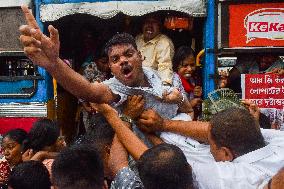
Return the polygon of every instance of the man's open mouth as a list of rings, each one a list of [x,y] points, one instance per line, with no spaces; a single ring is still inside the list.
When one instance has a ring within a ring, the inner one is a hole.
[[[146,33],[151,34],[153,33],[153,29],[151,28],[146,28],[145,31]]]
[[[129,77],[130,76],[133,69],[130,65],[123,65],[121,70],[122,74],[126,77]]]

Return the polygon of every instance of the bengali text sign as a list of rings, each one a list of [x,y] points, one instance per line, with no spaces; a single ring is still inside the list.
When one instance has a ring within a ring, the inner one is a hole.
[[[243,99],[250,99],[261,108],[270,108],[283,109],[284,107],[284,78],[274,74],[242,74],[242,95]]]

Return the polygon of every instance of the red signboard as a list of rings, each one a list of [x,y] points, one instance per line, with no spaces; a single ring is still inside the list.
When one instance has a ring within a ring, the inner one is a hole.
[[[1,118],[0,119],[0,134],[3,134],[12,129],[21,128],[27,131],[29,131],[32,126],[33,123],[39,119],[40,118],[29,117],[31,118],[17,118],[9,117],[3,118],[5,117]]]
[[[258,3],[256,4],[247,4],[229,5],[229,47],[272,47],[284,47],[284,3]]]
[[[242,77],[242,91],[243,99],[250,99],[261,108],[268,108],[283,109],[284,107],[284,77],[280,77],[274,74],[243,74]]]

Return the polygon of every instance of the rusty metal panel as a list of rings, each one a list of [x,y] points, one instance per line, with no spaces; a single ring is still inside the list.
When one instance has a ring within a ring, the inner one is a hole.
[[[18,30],[19,26],[25,23],[24,17],[20,8],[21,7],[14,7],[10,8],[0,8],[0,51],[19,51],[23,50],[22,46],[20,43],[19,39],[19,35],[20,35]]]
[[[18,7],[22,5],[25,5],[30,6],[32,2],[32,0],[0,0],[0,7],[14,7],[18,6]]]

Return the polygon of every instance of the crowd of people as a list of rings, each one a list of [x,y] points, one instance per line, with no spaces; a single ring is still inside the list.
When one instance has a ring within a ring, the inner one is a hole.
[[[102,70],[95,62],[106,60],[114,77],[92,80],[82,71],[81,75],[72,70],[59,56],[59,33],[53,26],[48,26],[49,38],[41,32],[33,16],[25,6],[22,7],[28,24],[20,27],[20,38],[27,56],[36,64],[44,68],[67,90],[79,98],[86,111],[92,112],[92,121],[87,121],[84,133],[72,143],[66,144],[58,126],[54,121],[47,119],[37,120],[29,132],[19,129],[12,130],[3,135],[1,146],[3,156],[0,162],[0,182],[2,188],[19,189],[99,189],[103,188],[120,189],[225,189],[284,189],[284,132],[278,130],[261,128],[260,109],[250,101],[243,101],[243,108],[232,107],[215,114],[209,122],[199,121],[202,92],[198,68],[195,63],[195,52],[191,47],[181,46],[175,52],[171,40],[160,32],[159,17],[147,17],[142,28],[142,34],[135,38],[126,33],[114,35],[105,45],[103,59],[87,62],[83,67],[99,68],[97,72]],[[282,66],[270,71],[283,75]]]

